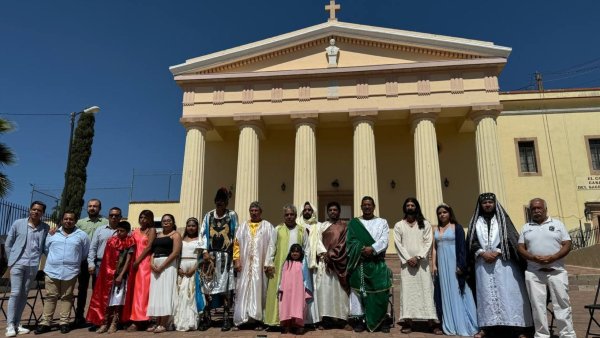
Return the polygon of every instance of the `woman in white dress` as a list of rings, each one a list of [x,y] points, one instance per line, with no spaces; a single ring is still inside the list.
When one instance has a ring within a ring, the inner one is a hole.
[[[147,332],[161,333],[166,331],[174,312],[177,299],[177,288],[176,283],[178,266],[177,261],[181,252],[182,241],[181,236],[176,230],[175,220],[173,215],[169,214],[164,214],[161,219],[163,229],[162,233],[158,234],[152,245],[151,270],[152,268],[147,314],[150,317],[156,317],[156,325],[148,328]]]
[[[196,218],[192,217],[186,221],[186,227],[183,236],[182,242],[181,259],[178,271],[178,276],[177,280],[178,288],[177,305],[175,311],[174,324],[177,331],[185,331],[196,330],[198,326],[198,312],[196,302],[196,293],[195,276],[197,269],[197,257],[199,248],[198,235],[198,230],[199,222]]]

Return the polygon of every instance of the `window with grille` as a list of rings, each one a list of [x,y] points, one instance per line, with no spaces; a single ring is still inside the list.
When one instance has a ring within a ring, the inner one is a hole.
[[[520,168],[521,173],[538,173],[537,161],[536,156],[535,142],[533,141],[519,141],[518,145]]]
[[[588,139],[589,151],[590,155],[591,167],[593,171],[600,171],[600,138],[590,138]]]

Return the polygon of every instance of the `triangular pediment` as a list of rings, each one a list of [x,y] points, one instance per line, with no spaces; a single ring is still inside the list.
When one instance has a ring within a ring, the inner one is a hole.
[[[337,21],[331,21],[322,24],[241,46],[191,59],[182,64],[169,67],[174,75],[249,72],[287,71],[294,70],[327,68],[331,66],[328,62],[325,49],[330,43],[330,39],[335,39],[335,46],[339,48],[339,56],[336,67],[353,67],[402,64],[485,58],[507,58],[510,53],[510,48],[498,46],[489,42],[407,31],[346,23]]]

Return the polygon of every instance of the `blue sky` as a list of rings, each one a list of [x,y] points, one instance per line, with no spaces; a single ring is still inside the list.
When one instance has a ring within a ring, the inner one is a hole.
[[[100,197],[106,209],[114,205],[127,209],[133,170],[137,173],[132,196],[134,200],[178,199],[184,144],[184,129],[179,123],[182,95],[167,68],[193,57],[270,37],[324,22],[328,14],[323,10],[327,0],[191,1],[122,0],[106,1],[41,1],[1,1],[0,9],[0,115],[14,122],[17,130],[0,138],[17,153],[18,163],[3,169],[13,182],[14,188],[6,199],[21,204],[29,204],[33,186],[44,194],[59,196],[63,185],[69,130],[69,113],[94,105],[102,107],[97,117],[93,153],[88,169],[88,191],[85,198]],[[500,80],[501,90],[524,89],[531,83],[533,72],[540,71],[545,75],[545,88],[600,87],[599,2],[594,0],[573,2],[523,1],[429,1],[413,2],[393,0],[342,0],[338,18],[347,22],[483,40],[514,48]],[[33,196],[51,202],[50,198],[36,192]]]

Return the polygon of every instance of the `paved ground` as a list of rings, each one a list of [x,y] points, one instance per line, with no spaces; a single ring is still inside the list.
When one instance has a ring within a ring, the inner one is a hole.
[[[585,333],[589,319],[589,313],[584,309],[584,305],[592,303],[595,295],[595,285],[597,285],[600,274],[600,269],[581,268],[570,266],[568,269],[570,273],[571,288],[570,293],[571,300],[573,307],[574,323],[578,337],[585,337]],[[414,332],[410,335],[402,334],[398,325],[396,325],[389,334],[377,333],[362,333],[358,334],[350,331],[338,330],[314,331],[308,331],[302,336],[309,337],[326,337],[337,338],[362,337],[381,337],[386,336],[414,338],[429,337],[437,337],[431,333],[418,332]],[[161,336],[172,337],[186,336],[193,337],[225,337],[229,338],[242,337],[267,337],[271,338],[282,337],[291,337],[291,334],[283,335],[279,333],[265,332],[257,332],[248,330],[234,331],[222,333],[219,328],[212,328],[205,332],[198,331],[185,333],[179,332],[166,332],[161,334]],[[129,333],[120,331],[110,336],[115,337],[125,337],[154,336],[154,334],[145,332]],[[75,329],[68,335],[80,337],[98,337],[98,334],[90,332],[86,329]],[[3,334],[6,325],[5,316],[0,317],[0,326],[1,334]],[[58,331],[53,331],[40,337],[47,337],[64,336]],[[35,312],[39,314],[42,310],[41,303],[38,298],[35,308]],[[25,321],[30,315],[30,310],[28,307],[23,315]],[[3,301],[2,310],[6,312],[7,301]],[[595,317],[600,318],[600,313]],[[31,295],[35,295],[33,289]],[[596,332],[600,331],[599,327]]]

